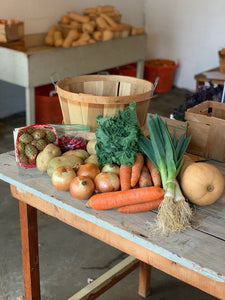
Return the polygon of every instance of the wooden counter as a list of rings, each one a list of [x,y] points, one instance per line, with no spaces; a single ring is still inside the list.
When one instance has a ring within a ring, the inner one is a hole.
[[[25,87],[26,109],[26,124],[30,125],[35,123],[35,87],[51,83],[51,78],[56,78],[56,74],[60,80],[66,77],[75,76],[93,73],[130,63],[137,62],[137,77],[143,78],[144,70],[144,63],[146,52],[146,34],[126,37],[103,42],[81,46],[68,48],[58,48],[48,47],[44,45],[44,40],[45,34],[41,34],[29,35],[25,36],[25,52],[15,50],[3,47],[0,47],[0,80]]]
[[[152,211],[130,215],[123,215],[115,210],[97,211],[85,207],[85,201],[76,200],[67,192],[60,192],[52,186],[50,176],[35,169],[26,169],[18,166],[15,160],[14,151],[0,155],[0,178],[10,184],[12,195],[20,201],[20,211],[25,289],[26,299],[40,299],[39,266],[38,257],[37,222],[37,209],[62,221],[136,258],[146,264],[152,266],[210,294],[220,299],[225,300],[225,194],[213,204],[208,206],[196,207],[194,220],[199,226],[181,233],[164,236],[152,235],[150,224],[154,222],[157,213]],[[225,177],[225,164],[212,162],[219,167]]]

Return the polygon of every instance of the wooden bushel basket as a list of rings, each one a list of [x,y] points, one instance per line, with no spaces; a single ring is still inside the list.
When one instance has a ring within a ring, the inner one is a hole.
[[[187,135],[192,137],[187,151],[192,154],[198,155],[207,158],[214,159],[220,161],[225,161],[225,104],[220,102],[212,101],[205,101],[189,109],[185,113],[185,118],[187,122]]]
[[[64,124],[81,124],[90,126],[91,131],[95,131],[97,127],[96,118],[99,115],[106,117],[111,117],[116,115],[119,109],[123,111],[129,104],[131,102],[136,101],[136,110],[138,119],[141,127],[145,124],[150,102],[152,96],[153,84],[150,82],[145,80],[127,76],[107,75],[83,75],[85,76],[70,77],[59,81],[56,85],[62,111]]]

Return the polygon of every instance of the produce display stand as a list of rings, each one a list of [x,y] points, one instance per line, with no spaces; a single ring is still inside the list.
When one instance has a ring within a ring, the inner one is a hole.
[[[199,85],[204,85],[207,83],[211,82],[212,84],[223,85],[224,85],[225,79],[225,74],[221,73],[220,72],[219,67],[212,69],[200,73],[195,75],[194,78],[196,81],[196,90],[198,93],[198,89]]]
[[[139,282],[139,292],[143,297],[148,294],[150,286],[150,265],[199,289],[220,299],[225,299],[225,193],[213,205],[197,207],[193,220],[198,226],[180,233],[167,236],[152,235],[150,224],[156,219],[156,212],[152,211],[130,215],[121,215],[117,210],[97,211],[85,207],[84,201],[77,201],[69,193],[56,190],[51,183],[50,177],[35,169],[27,169],[19,167],[16,162],[14,152],[9,152],[0,155],[0,179],[10,184],[12,196],[19,200],[22,246],[22,251],[24,275],[25,299],[40,299],[40,288],[37,229],[37,210],[56,218],[67,224],[80,230],[87,234],[132,256],[120,266],[125,273],[135,267],[138,259],[141,263]],[[114,269],[113,273],[104,275],[107,284],[101,281],[97,295],[109,285],[110,277],[113,281],[113,274],[116,274],[115,278],[120,279],[120,272]],[[209,161],[218,167],[225,177],[225,164],[214,161]],[[80,299],[88,299],[83,293],[83,297],[71,296],[71,300]]]
[[[4,47],[0,47],[0,80],[25,87],[26,109],[26,124],[30,125],[35,123],[35,87],[51,83],[54,75],[58,75],[60,79],[67,77],[94,73],[133,62],[137,62],[137,77],[143,78],[144,74],[144,64],[146,52],[146,36],[145,34],[115,39],[108,41],[91,44],[82,46],[66,48],[57,48],[45,46],[44,41],[45,33],[40,34],[25,35],[24,41],[26,51],[24,52]]]

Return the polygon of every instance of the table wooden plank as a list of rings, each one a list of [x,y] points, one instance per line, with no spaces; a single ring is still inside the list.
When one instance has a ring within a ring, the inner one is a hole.
[[[121,214],[114,210],[104,211],[96,211],[91,209],[87,209],[84,204],[85,202],[74,199],[69,192],[61,192],[56,190],[51,184],[50,177],[44,173],[39,172],[36,168],[31,170],[22,168],[16,164],[13,152],[0,155],[0,178],[18,187],[18,192],[21,188],[29,193],[34,193],[34,195],[43,199],[47,203],[52,204],[56,211],[52,212],[54,216],[59,218],[58,211],[62,214],[67,211],[72,215],[81,218],[105,229],[139,245],[145,249],[152,251],[166,258],[216,281],[223,283],[225,282],[225,247],[224,240],[220,239],[221,229],[218,231],[219,238],[215,238],[217,234],[215,230],[211,232],[208,224],[209,235],[197,229],[191,229],[179,234],[172,234],[168,237],[152,235],[150,224],[154,223],[156,214],[152,212],[147,212],[133,215],[132,217]],[[224,215],[220,220],[223,227],[224,221]],[[199,209],[196,209],[196,217],[198,217]],[[46,185],[49,187],[46,192]],[[225,199],[223,195],[222,202]],[[215,248],[217,252],[215,256]],[[37,207],[41,210],[43,208]]]
[[[99,297],[99,296],[126,276],[139,266],[139,262],[136,258],[129,256],[119,263],[88,285],[74,295],[69,298],[68,300],[82,300],[95,299]]]
[[[225,300],[225,283],[220,274],[219,273],[215,279],[215,272],[211,270],[203,272],[209,276],[202,275],[202,270],[206,271],[205,266],[204,266],[191,262],[191,268],[186,268],[182,260],[178,264],[175,260],[170,260],[165,256],[164,249],[162,247],[158,253],[156,248],[149,247],[149,242],[146,240],[148,244],[144,245],[137,239],[136,235],[132,235],[133,238],[122,234],[124,232],[117,226],[110,227],[111,223],[94,222],[88,218],[84,218],[84,215],[80,216],[62,207],[57,206],[50,202],[45,201],[42,197],[35,196],[33,193],[29,193],[15,186],[11,186],[12,195],[17,199],[26,202],[49,215],[59,219],[63,222],[80,230],[134,257],[164,272],[204,291],[220,299]],[[203,245],[202,240],[197,240],[197,244]],[[165,245],[170,238],[170,237],[166,237],[164,244]],[[195,254],[195,248],[190,250]],[[204,245],[207,250],[209,245]],[[206,250],[203,255],[209,253]],[[216,250],[218,245],[214,244]],[[180,245],[181,247],[185,247],[187,245]],[[215,256],[215,250],[212,257]],[[101,221],[99,217],[97,221]],[[192,241],[190,239],[187,244]],[[181,234],[176,235],[181,237]],[[223,262],[223,257],[220,256]],[[159,238],[162,239],[161,235]]]

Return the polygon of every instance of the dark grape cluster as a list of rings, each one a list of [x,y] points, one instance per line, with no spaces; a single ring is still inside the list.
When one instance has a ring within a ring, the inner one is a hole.
[[[215,87],[214,86],[211,82],[209,86],[201,85],[198,87],[199,91],[193,94],[186,94],[185,101],[186,107],[187,109],[203,102],[204,101],[208,100],[215,101],[221,101],[223,89],[223,86],[219,85]]]
[[[198,90],[198,92],[191,94],[186,94],[185,96],[185,100],[184,105],[183,105],[178,106],[180,107],[174,108],[172,112],[175,119],[185,121],[185,111],[190,108],[203,102],[208,100],[221,102],[223,90],[223,85],[220,85],[214,86],[210,81],[209,86],[203,85],[199,85]]]

